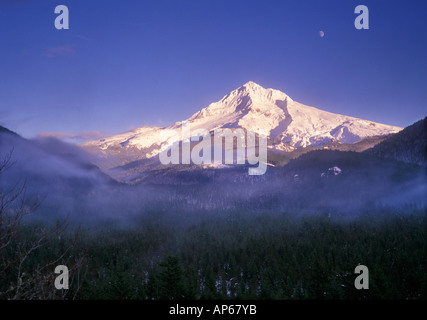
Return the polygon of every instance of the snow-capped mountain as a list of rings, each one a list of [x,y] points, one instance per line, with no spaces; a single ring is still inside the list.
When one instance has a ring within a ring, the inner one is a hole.
[[[192,129],[202,128],[210,130],[218,128],[235,128],[239,127],[265,135],[275,142],[273,148],[291,150],[299,147],[316,146],[335,141],[348,144],[357,142],[367,137],[395,133],[403,128],[386,125],[342,115],[335,114],[301,104],[293,100],[286,94],[278,90],[264,88],[253,82],[249,82],[232,92],[219,101],[212,104],[193,115],[187,120]],[[172,127],[176,128],[177,124]]]
[[[189,126],[191,130],[204,129],[211,132],[215,129],[224,128],[241,128],[268,136],[268,149],[280,151],[292,151],[299,148],[310,147],[320,147],[329,143],[352,144],[369,137],[388,135],[399,131],[403,128],[373,122],[352,117],[328,112],[296,102],[283,92],[273,89],[266,89],[252,81],[247,83],[228,94],[219,101],[213,103],[197,112],[185,121],[178,122],[168,127],[142,127],[132,131],[103,139],[93,141],[82,144],[85,149],[95,153],[109,161],[104,164],[100,163],[101,167],[108,168],[124,165],[135,160],[152,159],[171,144],[178,141],[180,137],[175,134],[176,130],[180,130],[184,124]],[[161,132],[163,139],[159,139]]]

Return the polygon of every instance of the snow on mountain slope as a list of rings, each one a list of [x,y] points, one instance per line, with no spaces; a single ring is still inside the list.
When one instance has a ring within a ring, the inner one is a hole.
[[[273,89],[266,89],[253,82],[249,82],[225,96],[219,101],[213,103],[197,112],[185,121],[178,122],[166,128],[154,127],[143,127],[130,132],[82,144],[84,148],[105,157],[115,155],[120,157],[119,164],[142,159],[148,159],[154,157],[162,150],[180,139],[175,134],[175,130],[179,131],[184,124],[190,126],[191,130],[204,129],[211,131],[218,128],[241,128],[267,136],[269,140],[269,148],[284,151],[291,151],[301,147],[320,146],[332,142],[339,142],[345,144],[352,144],[368,137],[386,135],[399,132],[402,128],[373,122],[352,117],[332,113],[298,103],[281,91]],[[160,140],[160,134],[163,132],[167,139]]]

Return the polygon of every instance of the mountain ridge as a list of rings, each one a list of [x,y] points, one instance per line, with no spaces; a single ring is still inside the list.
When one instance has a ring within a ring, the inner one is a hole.
[[[427,116],[423,119],[418,121],[386,139],[372,148],[365,151],[365,152],[378,157],[388,159],[393,159],[409,163],[413,163],[422,166],[427,167]]]

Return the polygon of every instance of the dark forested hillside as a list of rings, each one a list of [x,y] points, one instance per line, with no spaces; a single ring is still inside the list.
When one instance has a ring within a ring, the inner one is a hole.
[[[402,131],[391,136],[374,147],[365,151],[366,153],[383,158],[395,159],[404,162],[417,164],[423,166],[427,166],[427,117],[407,127]]]
[[[2,126],[0,126],[0,133],[7,133],[15,135],[17,135],[16,133]]]

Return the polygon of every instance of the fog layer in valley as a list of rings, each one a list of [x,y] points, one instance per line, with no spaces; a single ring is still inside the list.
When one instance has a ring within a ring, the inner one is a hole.
[[[117,182],[93,165],[94,157],[77,146],[52,138],[41,138],[26,140],[10,132],[1,132],[0,137],[0,151],[3,161],[9,159],[9,167],[0,175],[0,188],[3,193],[25,186],[25,196],[30,200],[39,199],[41,207],[27,218],[53,222],[67,220],[72,224],[82,226],[112,224],[119,226],[130,226],[137,220],[149,217],[161,217],[174,223],[190,224],[212,216],[228,216],[236,212],[247,214],[260,213],[288,212],[296,216],[311,214],[325,214],[338,217],[352,217],[385,207],[404,208],[425,208],[426,168],[389,159],[385,160],[363,153],[322,150],[308,153],[282,167],[269,167],[263,176],[250,176],[246,166],[232,166],[221,169],[177,166],[159,169],[149,173],[143,183],[132,185]]]

